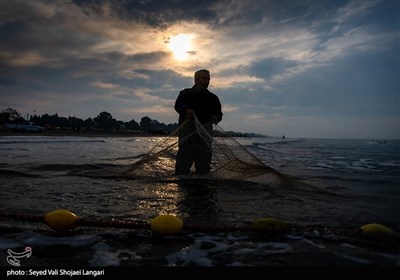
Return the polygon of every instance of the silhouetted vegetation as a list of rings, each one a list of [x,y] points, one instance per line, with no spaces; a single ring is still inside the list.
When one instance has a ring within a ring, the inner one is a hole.
[[[108,112],[103,111],[93,118],[81,119],[75,116],[64,117],[57,114],[50,115],[48,114],[44,114],[40,116],[36,115],[32,115],[27,119],[23,118],[19,112],[12,108],[8,108],[0,111],[0,127],[7,123],[24,124],[22,123],[32,122],[39,126],[43,126],[47,131],[52,130],[70,131],[74,133],[87,132],[124,133],[132,133],[158,135],[167,135],[179,128],[177,123],[164,124],[147,116],[142,117],[139,123],[133,119],[127,122],[117,120]],[[264,137],[264,135],[253,133],[246,133],[231,131],[227,131],[223,132],[219,131],[214,131],[216,137]]]
[[[86,121],[75,116],[64,117],[57,114],[50,115],[48,114],[44,114],[40,116],[36,115],[29,116],[29,119],[25,119],[14,108],[7,108],[0,113],[0,124],[1,126],[7,123],[16,123],[21,124],[27,122],[33,122],[37,125],[45,127],[46,130],[69,130],[73,132],[88,131],[95,131],[114,132],[127,131],[151,134],[166,135],[172,132],[178,128],[178,124],[176,123],[167,124],[161,123],[146,116],[142,117],[140,124],[133,119],[127,122],[116,120],[110,113],[103,111],[93,118],[87,118]]]

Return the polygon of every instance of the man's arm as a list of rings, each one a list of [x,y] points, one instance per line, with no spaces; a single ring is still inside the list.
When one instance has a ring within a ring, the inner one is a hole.
[[[215,104],[215,106],[213,116],[211,122],[214,124],[218,124],[222,119],[223,114],[222,111],[222,107],[218,97],[216,97]]]
[[[181,115],[186,114],[188,108],[184,101],[184,91],[181,91],[178,96],[175,103],[174,109],[175,109],[177,113]]]
[[[187,94],[184,89],[179,94],[174,107],[176,111],[177,111],[179,115],[184,116],[189,119],[193,119],[194,115],[194,114],[193,110],[189,108],[186,104],[185,99],[185,94]]]

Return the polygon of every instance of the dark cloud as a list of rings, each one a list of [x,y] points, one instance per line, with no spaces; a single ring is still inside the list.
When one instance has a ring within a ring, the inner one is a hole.
[[[260,61],[254,62],[249,68],[249,70],[250,76],[254,76],[259,78],[266,79],[276,75],[282,74],[289,69],[295,67],[297,64],[297,62],[284,59],[285,58],[268,58]]]
[[[146,79],[140,79],[143,81],[143,85],[150,86],[157,88],[163,87],[168,85],[172,85],[176,88],[180,88],[192,86],[188,83],[192,82],[192,79],[188,80],[188,78],[181,75],[172,70],[162,70],[140,69],[136,69],[131,72],[143,75],[147,77]]]
[[[184,0],[175,0],[171,1],[159,0],[128,0],[122,1],[116,0],[112,1],[94,0],[73,0],[73,3],[82,9],[83,13],[89,16],[94,14],[101,15],[107,14],[111,11],[119,18],[124,20],[143,24],[160,28],[164,28],[180,22],[198,22],[205,23],[212,26],[239,26],[246,25],[250,26],[264,22],[274,25],[293,22],[297,24],[305,23],[322,17],[328,15],[323,11],[330,11],[333,6],[337,8],[346,4],[346,1],[275,1],[253,0],[240,1],[236,0],[198,0],[194,1]]]
[[[76,27],[80,19],[68,11],[63,12],[55,6],[51,5],[46,8],[46,2],[38,1],[7,1],[7,5],[2,5],[0,10],[3,10],[0,27],[0,36],[3,52],[31,52],[42,53],[49,57],[57,57],[62,58],[76,50],[82,50],[83,46],[87,48],[96,44],[102,42],[103,38],[99,36],[94,36],[83,30]]]
[[[225,77],[227,78],[231,76],[238,75],[238,76],[243,75],[247,75],[248,73],[247,66],[240,65],[234,68],[228,68],[221,70],[217,73],[215,73],[215,76],[220,77]]]
[[[217,19],[215,11],[212,11],[216,1],[206,0],[191,1],[183,0],[166,1],[164,0],[140,0],[112,1],[92,0],[93,1],[78,0],[72,1],[83,10],[88,16],[92,13],[101,14],[108,13],[110,8],[114,13],[115,11],[117,17],[127,21],[131,21],[155,27],[165,28],[176,23],[184,21],[213,22]]]
[[[136,54],[128,57],[127,62],[135,64],[136,63],[145,63],[152,64],[156,62],[159,62],[171,56],[172,55],[168,52],[160,51],[156,52],[153,52]]]

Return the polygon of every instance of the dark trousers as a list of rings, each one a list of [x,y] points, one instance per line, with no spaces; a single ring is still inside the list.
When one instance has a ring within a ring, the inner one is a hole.
[[[179,147],[176,159],[176,165],[175,167],[176,175],[182,175],[189,174],[193,163],[195,164],[196,173],[201,174],[209,173],[212,156],[212,151],[211,147],[212,141],[212,124],[210,123],[203,125],[198,129],[193,121],[187,121],[181,125],[179,132]]]

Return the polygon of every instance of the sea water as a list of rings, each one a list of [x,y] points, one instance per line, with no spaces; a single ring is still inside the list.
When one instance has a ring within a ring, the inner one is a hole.
[[[235,139],[267,165],[281,172],[329,191],[331,195],[285,190],[270,190],[264,186],[234,182],[205,183],[200,181],[186,182],[172,181],[147,183],[140,180],[89,178],[72,175],[74,170],[87,170],[132,164],[157,144],[163,141],[163,137],[54,137],[24,136],[0,136],[0,213],[26,214],[40,216],[57,209],[68,209],[80,217],[118,221],[147,221],[161,214],[172,214],[181,217],[185,223],[204,225],[204,231],[186,232],[179,236],[155,237],[146,229],[90,228],[79,228],[67,233],[57,233],[43,224],[18,221],[1,218],[0,266],[11,266],[7,261],[7,250],[22,251],[28,246],[32,249],[32,257],[20,260],[23,264],[37,266],[61,266],[65,264],[95,266],[228,266],[387,265],[400,266],[399,242],[397,238],[388,246],[372,246],[342,232],[351,232],[368,223],[382,223],[400,232],[400,141],[394,140],[276,138],[272,137],[240,138]],[[223,225],[245,226],[262,217],[273,217],[299,229],[287,233],[276,235],[248,232],[207,232],[207,227]]]

